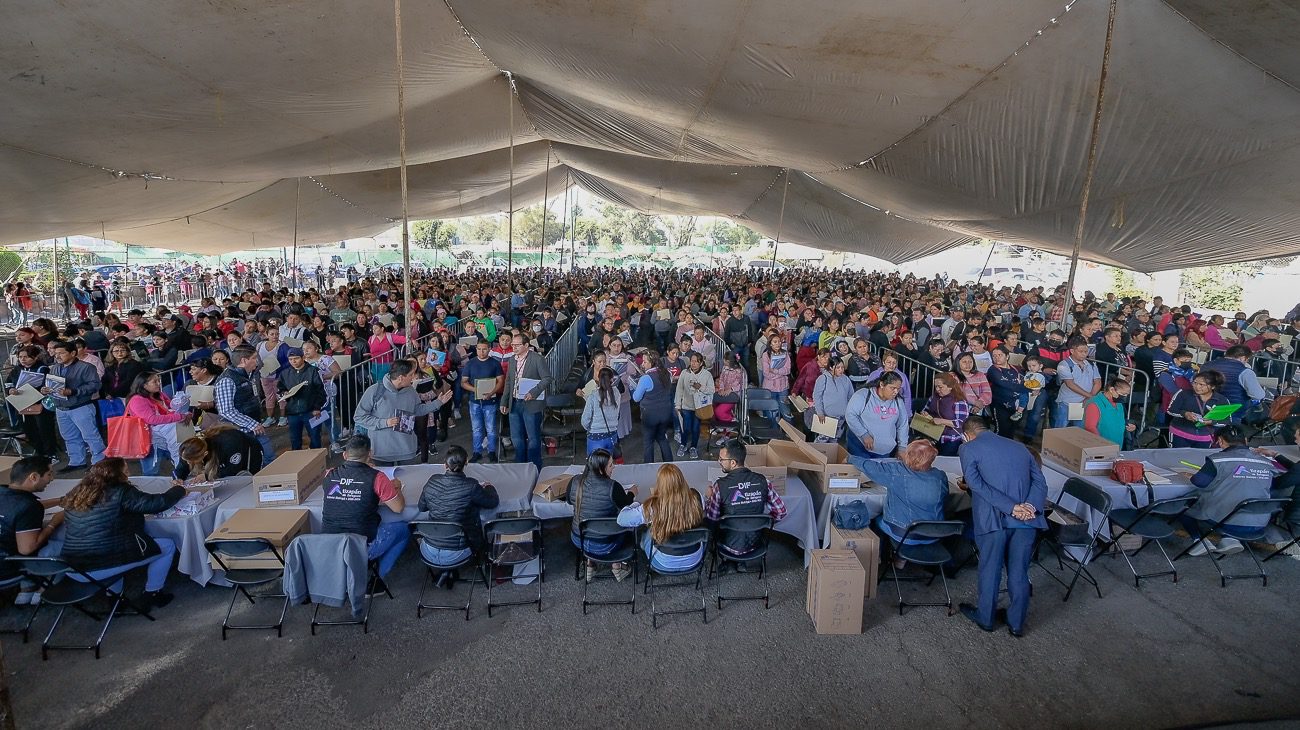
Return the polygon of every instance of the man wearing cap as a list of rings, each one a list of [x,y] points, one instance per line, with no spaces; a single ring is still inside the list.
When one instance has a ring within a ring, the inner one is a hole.
[[[320,416],[326,402],[326,394],[319,370],[304,359],[302,348],[289,348],[288,355],[289,367],[281,369],[277,377],[277,391],[284,402],[284,410],[288,422],[290,446],[294,451],[302,449],[301,430],[306,427],[311,449],[321,448],[321,432],[319,423],[313,426],[310,421]],[[292,395],[287,395],[290,391],[294,391]]]

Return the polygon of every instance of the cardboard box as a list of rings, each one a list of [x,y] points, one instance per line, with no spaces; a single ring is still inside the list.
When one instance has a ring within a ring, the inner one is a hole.
[[[849,550],[827,550],[812,550],[807,593],[807,608],[817,634],[860,634],[862,630],[862,620],[866,573],[856,554]]]
[[[880,571],[881,554],[879,536],[870,528],[859,530],[842,530],[832,525],[830,529],[830,537],[828,549],[847,550],[854,552],[863,566],[866,576],[864,588],[864,596],[867,600],[876,598]]]
[[[257,506],[262,507],[299,505],[320,484],[326,470],[328,452],[324,448],[284,452],[253,476],[253,484],[257,492]]]
[[[803,434],[795,427],[782,419],[780,426],[785,433],[790,436],[792,445],[800,451],[800,460],[787,464],[789,469],[801,472],[801,477],[809,488],[819,490],[822,494],[831,493],[830,480],[834,478],[852,478],[861,482],[863,475],[855,466],[845,463],[849,453],[837,443],[809,443],[803,440]],[[856,492],[858,489],[838,491]]]
[[[562,501],[566,499],[570,484],[575,475],[566,473],[538,481],[533,490],[534,495],[548,501]]]
[[[276,547],[282,559],[289,543],[300,534],[308,532],[310,523],[308,509],[239,509],[226,522],[215,529],[208,539],[233,539],[266,538]],[[280,563],[271,551],[264,552],[245,558],[225,560],[227,567],[234,569],[280,568]],[[212,568],[220,570],[220,564],[209,555]]]
[[[11,469],[21,457],[11,456],[4,456],[0,458],[0,485],[10,485],[11,479]]]
[[[1119,458],[1119,445],[1078,427],[1067,428],[1045,429],[1040,453],[1043,459],[1054,463],[1074,473],[1082,475],[1109,475],[1114,461]]]

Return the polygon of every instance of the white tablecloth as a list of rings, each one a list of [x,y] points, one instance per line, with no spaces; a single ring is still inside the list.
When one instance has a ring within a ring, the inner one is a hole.
[[[214,576],[204,544],[217,525],[220,508],[224,501],[250,486],[252,481],[250,476],[224,478],[221,485],[216,488],[217,502],[210,505],[198,514],[190,516],[162,518],[150,517],[146,519],[145,532],[154,537],[169,538],[175,542],[178,555],[177,569],[201,585],[206,585],[210,582],[225,584],[219,576]],[[131,483],[142,491],[150,493],[163,493],[172,487],[171,477],[132,477]],[[59,479],[54,481],[39,495],[42,499],[65,496],[80,481],[75,479]]]
[[[798,477],[792,475],[787,479],[786,490],[782,498],[787,510],[787,517],[773,524],[776,531],[794,536],[805,552],[804,558],[806,567],[811,559],[810,551],[819,547],[812,497],[807,487]],[[660,463],[618,465],[610,476],[625,485],[635,484],[638,488],[638,499],[646,498],[655,482]],[[689,485],[703,496],[707,488],[708,469],[718,468],[715,461],[672,462],[681,469]],[[551,502],[539,498],[532,501],[533,513],[541,519],[572,518],[574,509],[565,501]],[[544,480],[562,473],[569,467],[549,466],[542,469],[537,479]]]
[[[1134,504],[1129,488],[1105,475],[1080,475],[1057,463],[1045,459],[1043,469],[1048,488],[1048,499],[1079,517],[1087,519],[1094,532],[1104,527],[1101,514],[1087,507],[1075,499],[1062,494],[1065,482],[1070,478],[1078,478],[1102,490],[1112,498],[1112,509],[1135,508],[1144,506],[1148,503],[1146,486],[1141,484],[1133,486],[1132,491],[1136,496],[1138,503]],[[1152,491],[1155,499],[1160,500],[1184,495],[1193,489],[1190,481],[1179,472],[1195,472],[1193,468],[1180,462],[1184,461],[1198,465],[1197,469],[1214,450],[1188,448],[1168,449],[1145,449],[1120,452],[1121,458],[1143,461],[1174,472],[1169,484],[1155,484]]]
[[[817,528],[822,537],[822,545],[829,545],[833,510],[839,504],[860,500],[864,501],[870,511],[870,516],[873,520],[883,512],[888,491],[883,485],[873,483],[855,493],[830,493],[825,496],[817,516]],[[934,466],[954,477],[960,477],[962,473],[959,458],[939,456],[935,458]]]
[[[500,512],[528,509],[531,493],[537,478],[537,468],[531,463],[511,464],[468,464],[465,469],[466,476],[492,484],[496,489],[501,500],[498,508],[482,510],[482,520],[492,519]],[[399,466],[394,476],[402,482],[402,490],[407,506],[400,515],[380,506],[381,517],[386,521],[410,521],[418,515],[416,507],[424,486],[430,477],[445,471],[444,465],[425,465]],[[250,480],[247,485],[222,503],[216,514],[217,524],[221,524],[238,510],[257,507],[256,492]],[[311,531],[320,532],[323,507],[323,487],[317,487],[301,505],[278,507],[262,507],[262,509],[307,509],[310,513]]]

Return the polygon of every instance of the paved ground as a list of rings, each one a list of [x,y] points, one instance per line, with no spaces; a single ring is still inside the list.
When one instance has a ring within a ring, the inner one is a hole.
[[[479,588],[469,623],[453,611],[414,616],[423,574],[412,547],[389,580],[396,600],[379,599],[368,636],[355,627],[328,628],[313,638],[308,631],[310,607],[291,607],[284,637],[267,632],[238,632],[222,643],[218,628],[230,593],[172,577],[175,603],[158,612],[156,623],[124,617],[112,626],[101,661],[84,652],[61,653],[42,663],[37,645],[2,639],[19,727],[356,727],[520,725],[734,727],[847,727],[882,722],[895,727],[1179,727],[1235,721],[1300,718],[1300,635],[1294,629],[1300,564],[1290,559],[1270,562],[1271,584],[1241,583],[1222,589],[1208,560],[1192,560],[1179,583],[1152,581],[1135,590],[1123,563],[1104,559],[1097,568],[1105,598],[1083,590],[1062,604],[1060,587],[1039,573],[1027,638],[981,632],[960,616],[946,617],[942,608],[913,609],[899,617],[888,582],[866,610],[865,632],[857,636],[818,636],[804,610],[805,576],[796,546],[787,540],[774,546],[771,610],[753,602],[711,606],[707,626],[696,615],[671,617],[652,631],[648,601],[639,601],[636,616],[625,607],[602,607],[583,617],[563,525],[547,531],[548,572],[542,612],[520,607],[501,609],[488,619]],[[966,571],[953,582],[954,596],[968,600],[974,593],[974,571]],[[664,598],[684,606],[690,589],[668,589]],[[604,581],[597,587],[606,594],[626,589]],[[904,585],[930,596],[941,589]],[[270,616],[273,606],[263,605],[253,617]],[[467,437],[463,420],[452,442]]]

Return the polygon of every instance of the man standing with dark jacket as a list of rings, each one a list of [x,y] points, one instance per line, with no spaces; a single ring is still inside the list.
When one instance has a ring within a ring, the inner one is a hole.
[[[320,424],[312,426],[309,421],[320,416],[326,402],[325,390],[317,367],[305,361],[302,348],[291,348],[288,352],[289,367],[282,369],[278,375],[277,390],[285,404],[285,411],[288,422],[290,446],[294,451],[302,449],[302,429],[307,429],[311,449],[321,448]],[[286,395],[296,389],[292,396]]]
[[[996,607],[1005,564],[1010,603],[1006,616],[1011,635],[1022,637],[1028,610],[1030,586],[1028,572],[1037,531],[1047,527],[1043,512],[1046,499],[1046,484],[1040,466],[1024,445],[990,432],[981,418],[972,415],[963,425],[964,442],[959,452],[962,470],[972,498],[973,530],[980,557],[977,606],[962,602],[959,607],[962,614],[986,631],[996,630]]]
[[[49,388],[49,378],[40,391],[53,399],[59,432],[65,443],[69,464],[58,471],[63,474],[85,467],[88,449],[90,463],[97,463],[104,458],[105,445],[96,426],[96,410],[92,399],[100,391],[101,381],[95,366],[77,359],[75,344],[65,341],[59,341],[53,344],[55,363],[51,368],[51,375],[65,379],[61,388]]]

